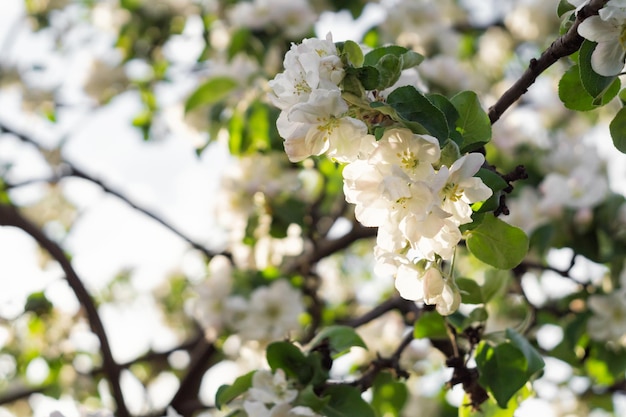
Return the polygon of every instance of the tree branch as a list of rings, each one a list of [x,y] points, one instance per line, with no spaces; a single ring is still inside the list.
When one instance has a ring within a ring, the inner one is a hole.
[[[577,30],[580,23],[590,16],[598,14],[598,10],[604,6],[608,0],[591,0],[590,3],[578,11],[575,21],[566,34],[555,40],[549,48],[544,51],[538,59],[532,58],[528,68],[524,73],[498,100],[494,105],[490,107],[488,112],[491,123],[494,124],[507,109],[520,98],[535,81],[538,76],[561,58],[568,56],[577,51],[582,44],[584,39],[579,35]]]
[[[166,221],[152,212],[138,205],[122,193],[112,188],[99,179],[93,176],[88,174],[67,161],[63,160],[62,165],[66,168],[49,182],[56,182],[65,177],[72,176],[86,180],[97,185],[105,192],[118,198],[134,209],[149,217],[175,234],[186,242],[195,249],[201,252],[209,259],[218,254],[210,250],[205,246],[195,241]],[[36,141],[27,135],[7,126],[3,123],[0,123],[0,130],[4,132],[12,135],[24,142],[35,146],[38,150],[43,151],[42,146]],[[220,253],[228,258],[232,257],[228,252]],[[7,184],[11,189],[16,185]]]
[[[121,369],[114,359],[104,327],[93,300],[73,268],[62,249],[58,244],[51,240],[36,226],[20,214],[13,205],[0,204],[0,225],[17,227],[27,233],[59,263],[65,274],[68,283],[85,311],[86,316],[92,330],[99,340],[104,366],[104,370],[108,378],[117,407],[116,416],[121,417],[130,417],[129,412],[126,407],[120,384]]]

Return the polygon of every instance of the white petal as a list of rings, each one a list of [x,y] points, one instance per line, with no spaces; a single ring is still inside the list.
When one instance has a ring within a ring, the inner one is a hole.
[[[624,62],[625,52],[617,38],[613,42],[602,42],[598,44],[592,54],[591,61],[592,67],[594,71],[601,75],[608,76],[618,75],[624,69]]]

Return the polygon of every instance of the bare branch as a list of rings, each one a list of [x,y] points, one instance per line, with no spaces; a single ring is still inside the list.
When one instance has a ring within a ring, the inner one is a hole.
[[[559,59],[570,55],[578,50],[582,44],[584,39],[579,35],[577,29],[581,22],[590,16],[598,14],[598,10],[604,6],[608,0],[591,0],[589,4],[582,8],[578,13],[575,21],[566,34],[555,40],[548,49],[545,50],[538,59],[532,59],[527,70],[523,74],[500,98],[488,111],[489,117],[492,124],[496,122],[507,109],[520,98],[535,81],[540,74],[559,60]]]
[[[36,226],[20,214],[13,205],[0,204],[0,225],[17,227],[27,233],[59,263],[65,274],[68,283],[85,311],[86,316],[92,330],[99,340],[104,366],[104,370],[108,378],[117,407],[116,416],[121,417],[130,417],[129,412],[126,407],[120,384],[121,369],[114,359],[104,327],[93,300],[67,258],[63,250],[58,244],[51,240]]]

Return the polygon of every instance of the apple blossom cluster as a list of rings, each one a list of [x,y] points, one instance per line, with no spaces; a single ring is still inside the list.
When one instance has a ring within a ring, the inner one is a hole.
[[[249,296],[239,295],[233,278],[234,270],[229,260],[222,256],[217,256],[210,260],[208,278],[196,287],[197,297],[187,306],[189,314],[196,319],[204,329],[208,338],[213,338],[221,331],[226,328],[238,333],[242,340],[254,340],[267,342],[281,339],[300,328],[299,317],[304,311],[304,305],[301,294],[284,279],[275,280],[269,285],[256,287]]]
[[[276,125],[284,140],[285,150],[291,161],[300,161],[310,156],[325,154],[336,161],[348,164],[343,169],[345,201],[355,204],[355,217],[365,226],[379,228],[375,252],[379,272],[390,273],[396,277],[396,287],[404,298],[434,304],[441,314],[450,314],[458,308],[461,297],[452,277],[441,272],[441,260],[451,260],[462,237],[460,226],[472,222],[471,204],[488,199],[493,193],[476,174],[484,162],[483,154],[471,153],[459,157],[456,145],[443,159],[438,139],[425,134],[416,134],[406,127],[389,127],[378,140],[368,132],[368,126],[361,120],[348,116],[356,113],[342,97],[341,82],[346,71],[329,34],[325,40],[307,39],[300,45],[293,45],[284,60],[285,70],[270,82],[270,100],[282,110]],[[448,154],[458,155],[455,161]]]
[[[597,43],[591,57],[591,64],[594,71],[603,76],[614,76],[623,71],[626,54],[626,3],[622,0],[610,0],[606,4],[599,12],[598,16],[592,16],[584,20],[578,27],[578,33],[584,38]],[[570,0],[571,3],[577,6],[581,5],[581,0]]]
[[[299,393],[297,389],[291,387],[282,369],[277,369],[274,374],[268,370],[259,370],[255,372],[252,378],[252,385],[248,390],[245,395],[242,406],[248,417],[321,417],[308,407],[291,405]]]

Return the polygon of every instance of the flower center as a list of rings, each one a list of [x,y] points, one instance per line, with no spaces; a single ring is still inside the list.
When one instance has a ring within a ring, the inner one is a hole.
[[[395,155],[399,158],[404,169],[409,170],[415,168],[419,163],[419,162],[414,153],[410,150],[407,149]]]
[[[448,199],[453,202],[456,202],[460,200],[464,191],[462,188],[459,188],[459,185],[454,183],[449,183],[444,186],[442,192],[444,202]]]

